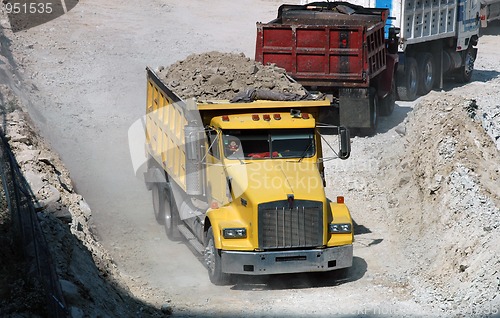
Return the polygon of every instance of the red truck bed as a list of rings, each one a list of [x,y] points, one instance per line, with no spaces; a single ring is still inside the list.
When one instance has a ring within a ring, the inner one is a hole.
[[[283,68],[296,80],[305,86],[344,87],[369,87],[370,79],[381,73],[386,67],[386,49],[384,37],[384,27],[389,11],[385,9],[373,9],[360,7],[343,2],[335,2],[331,3],[319,2],[306,5],[282,5],[279,9],[277,19],[267,23],[257,23],[256,60],[264,64],[273,63]]]

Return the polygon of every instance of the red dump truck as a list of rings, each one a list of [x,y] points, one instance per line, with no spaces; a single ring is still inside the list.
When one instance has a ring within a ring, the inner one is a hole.
[[[412,101],[436,88],[442,88],[444,79],[452,79],[463,84],[471,80],[476,57],[480,23],[496,19],[500,10],[496,5],[497,0],[483,0],[480,7],[479,1],[467,0],[451,0],[447,1],[431,0],[381,0],[376,2],[364,0],[350,0],[355,3],[339,2],[315,2],[304,5],[281,5],[276,18],[268,23],[257,23],[256,60],[265,64],[272,63],[284,68],[295,80],[307,87],[332,95],[334,113],[339,115],[341,125],[353,128],[358,127],[374,132],[377,124],[377,108],[380,115],[388,115],[393,111],[395,97],[405,101]],[[368,8],[374,5],[378,8]]]
[[[292,5],[284,4],[279,7],[277,18],[267,23],[257,23],[256,60],[264,64],[272,63],[285,69],[290,76],[308,89],[319,91],[328,95],[333,102],[330,111],[341,124],[353,128],[359,128],[368,133],[375,132],[379,115],[388,115],[393,112],[396,95],[394,73],[398,60],[396,35],[391,33],[386,40],[384,29],[389,13],[389,9],[366,8],[345,2],[316,2],[306,5]]]

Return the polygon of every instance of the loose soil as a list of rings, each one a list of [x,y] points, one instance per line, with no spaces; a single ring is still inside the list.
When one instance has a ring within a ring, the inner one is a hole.
[[[199,54],[192,54],[185,59],[177,62],[166,68],[159,66],[158,71],[159,76],[182,98],[186,99],[195,97],[200,100],[216,99],[221,100],[231,100],[251,89],[269,91],[281,94],[293,94],[299,99],[307,95],[307,91],[298,83],[293,83],[284,70],[273,65],[263,65],[241,53],[240,54],[216,52],[208,52]]]

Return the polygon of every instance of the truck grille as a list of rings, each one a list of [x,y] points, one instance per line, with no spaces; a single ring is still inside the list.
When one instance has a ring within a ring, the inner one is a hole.
[[[283,200],[259,204],[258,209],[259,243],[260,249],[275,249],[286,248],[309,247],[314,247],[323,245],[323,209],[322,202],[299,200],[295,200],[291,209],[287,200]]]

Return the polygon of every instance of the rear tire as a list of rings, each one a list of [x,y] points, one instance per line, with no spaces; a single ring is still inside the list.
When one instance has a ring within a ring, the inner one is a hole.
[[[230,275],[226,273],[222,272],[221,255],[219,250],[215,247],[215,243],[212,226],[210,227],[207,232],[205,243],[205,254],[204,252],[205,263],[207,267],[210,280],[214,285],[227,285],[230,281]]]
[[[380,102],[379,114],[382,116],[387,116],[391,115],[395,107],[396,95],[396,86],[394,76],[392,79],[391,86],[391,90]]]
[[[400,100],[407,101],[412,101],[416,99],[418,90],[419,74],[418,70],[418,66],[415,58],[410,57],[406,59],[405,66],[403,70],[398,70],[397,75],[397,83],[398,81],[397,89],[398,95]]]
[[[173,241],[181,240],[181,235],[179,231],[178,226],[180,223],[180,217],[171,188],[169,187],[165,192],[163,207],[164,207],[163,214],[163,222],[166,234],[169,239]]]
[[[154,183],[151,187],[152,195],[153,208],[156,221],[160,224],[164,224],[165,196],[165,192],[163,187],[158,183]]]
[[[436,71],[432,54],[426,52],[419,56],[418,61],[419,69],[423,70],[419,73],[418,95],[425,95],[429,93],[433,89],[435,81],[436,76]]]

